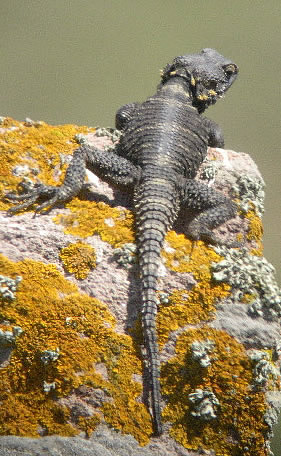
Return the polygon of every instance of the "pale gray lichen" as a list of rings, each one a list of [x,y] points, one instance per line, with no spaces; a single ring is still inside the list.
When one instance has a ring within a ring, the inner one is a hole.
[[[246,248],[234,249],[230,249],[224,246],[217,246],[213,248],[217,253],[225,257],[220,263],[212,263],[212,271],[213,277],[216,281],[229,283],[232,287],[232,294],[231,299],[234,301],[241,301],[245,295],[252,296],[252,299],[248,306],[248,312],[251,316],[256,317],[260,316],[271,321],[276,321],[281,315],[281,290],[279,289],[274,276],[275,270],[273,266],[263,257],[253,255],[248,252]]]
[[[264,416],[264,420],[267,425],[271,428],[278,422],[279,412],[279,410],[275,408],[271,407],[269,408],[268,408]]]
[[[114,128],[98,128],[95,133],[97,137],[105,137],[103,136],[110,138],[113,144],[111,145],[105,146],[104,150],[107,151],[111,151],[115,149],[115,144],[120,138],[122,134],[122,132]]]
[[[15,176],[20,177],[25,176],[29,174],[31,170],[29,166],[25,164],[23,165],[16,165],[12,170],[12,174]]]
[[[281,396],[279,391],[267,391],[266,394],[266,399],[268,406],[265,413],[264,418],[265,421],[268,425],[271,430],[277,424],[280,411],[281,407]]]
[[[2,329],[0,329],[0,345],[2,346],[11,345],[15,343],[17,338],[23,331],[21,327],[17,326],[13,326],[12,329],[13,330],[8,330],[6,331]]]
[[[71,317],[66,317],[65,319],[65,323],[66,325],[71,327],[75,329],[76,327],[77,329],[77,321],[75,320]]]
[[[44,392],[48,393],[53,390],[55,390],[56,386],[56,382],[53,382],[49,383],[45,381],[43,383],[43,388]]]
[[[116,248],[114,251],[114,256],[118,264],[123,267],[127,269],[133,264],[136,263],[136,253],[137,249],[136,244],[132,243],[126,243],[120,248]]]
[[[279,391],[266,391],[266,399],[268,406],[265,413],[264,418],[265,423],[268,425],[268,429],[267,440],[266,445],[268,442],[267,448],[269,456],[275,456],[271,451],[270,446],[270,440],[274,435],[276,430],[277,436],[279,432],[279,426],[277,425],[280,411],[281,407],[281,396]]]
[[[206,158],[203,163],[203,165],[202,169],[200,173],[200,178],[204,180],[208,180],[210,182],[214,181],[216,176],[217,175],[219,166],[217,162],[213,160],[208,160],[210,159]]]
[[[47,364],[51,362],[55,361],[59,358],[60,352],[59,348],[56,348],[56,350],[47,350],[43,352],[42,352],[40,357],[41,361],[45,364]]]
[[[275,342],[274,351],[274,356],[279,359],[281,359],[281,340],[279,340]]]
[[[195,410],[191,411],[191,416],[197,417],[205,421],[208,421],[217,418],[216,411],[217,407],[219,406],[219,402],[214,393],[208,390],[196,389],[194,393],[189,394],[188,398],[193,405]]]
[[[252,176],[248,174],[243,174],[238,176],[236,182],[233,187],[234,194],[238,196],[240,200],[240,207],[245,213],[252,209],[252,205],[254,204],[257,215],[261,217],[264,211],[264,203],[265,193],[264,191],[265,187],[265,183],[261,177],[257,178]]]
[[[33,126],[37,127],[43,124],[43,122],[41,121],[35,121],[32,119],[28,117],[26,117],[24,121],[25,125],[25,126],[29,126],[29,127]]]
[[[163,292],[159,292],[158,295],[158,300],[160,304],[168,304],[169,302],[169,298],[170,294],[168,293]]]
[[[211,353],[215,345],[214,341],[207,339],[204,341],[194,341],[191,346],[192,356],[193,360],[198,360],[201,367],[207,367],[211,364],[211,360],[209,356],[209,353]]]
[[[114,128],[109,127],[105,128],[104,127],[100,127],[96,129],[95,134],[96,136],[101,137],[108,137],[113,141],[111,142],[115,142],[119,140],[122,134],[122,132]]]
[[[88,135],[86,134],[79,133],[75,135],[74,138],[77,143],[81,145],[89,145],[91,144],[88,138]]]
[[[100,137],[106,137],[110,139],[113,143],[113,145],[109,145],[104,147],[104,150],[109,151],[109,150],[113,150],[115,147],[115,143],[119,140],[122,133],[118,130],[114,128],[110,128],[98,127],[95,132],[95,136]],[[75,137],[75,141],[82,145],[92,145],[92,140],[89,140],[89,138],[87,134],[76,134]]]
[[[249,356],[254,363],[253,374],[254,381],[255,385],[260,386],[264,386],[270,379],[277,380],[280,376],[279,369],[275,366],[270,358],[270,354],[265,351],[259,350],[253,350],[249,352]]]
[[[22,279],[22,277],[17,275],[15,279],[2,275],[0,275],[0,298],[1,296],[3,300],[10,300],[10,301],[15,299],[15,294],[17,290],[18,286]]]

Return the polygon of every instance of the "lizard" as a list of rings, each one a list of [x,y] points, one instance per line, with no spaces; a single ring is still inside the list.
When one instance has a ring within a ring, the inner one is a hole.
[[[148,389],[150,393],[154,435],[160,435],[163,431],[161,412],[160,364],[156,329],[157,301],[157,282],[161,251],[166,233],[170,229],[177,218],[180,208],[196,211],[196,215],[189,224],[187,235],[193,240],[202,240],[216,245],[219,241],[212,230],[236,215],[236,205],[231,199],[201,182],[195,180],[196,174],[207,153],[208,146],[224,148],[223,133],[217,124],[201,115],[207,108],[221,98],[236,79],[238,72],[237,65],[211,48],[204,48],[200,53],[178,56],[164,68],[155,94],[142,103],[127,103],[116,112],[116,128],[121,131],[120,140],[111,151],[106,152],[95,147],[84,144],[75,151],[66,172],[62,186],[47,186],[41,183],[36,184],[32,190],[21,195],[11,194],[5,195],[9,200],[18,204],[8,210],[9,214],[29,207],[36,203],[35,213],[51,209],[55,204],[64,202],[76,196],[83,186],[86,168],[113,186],[120,186],[133,193],[133,198],[141,293],[142,329],[148,367],[149,378]]]

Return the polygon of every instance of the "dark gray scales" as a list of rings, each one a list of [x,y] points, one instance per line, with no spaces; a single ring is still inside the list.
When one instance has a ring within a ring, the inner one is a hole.
[[[113,185],[122,186],[133,192],[141,287],[143,333],[149,374],[149,384],[154,430],[157,435],[162,434],[159,354],[155,322],[157,310],[156,290],[161,248],[166,234],[176,219],[180,208],[197,211],[198,214],[189,225],[188,236],[195,240],[202,239],[208,242],[218,243],[211,230],[236,215],[236,205],[227,197],[200,182],[194,180],[199,167],[206,156],[208,145],[215,147],[223,147],[224,143],[221,131],[215,123],[201,116],[205,109],[216,102],[228,89],[236,78],[239,69],[233,62],[225,58],[213,49],[204,49],[200,53],[178,57],[164,68],[161,81],[155,94],[143,103],[135,103],[122,107],[116,114],[116,127],[122,131],[121,139],[113,152],[107,152],[85,145],[76,150],[67,171],[63,185],[58,187],[40,185],[31,192],[20,196],[8,195],[9,199],[22,203],[9,210],[10,214],[27,207],[38,201],[45,201],[36,208],[37,213],[57,203],[67,201],[79,193],[84,181],[86,168]]]

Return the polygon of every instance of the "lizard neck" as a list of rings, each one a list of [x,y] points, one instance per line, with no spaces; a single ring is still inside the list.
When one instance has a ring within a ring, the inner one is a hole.
[[[158,90],[158,94],[161,94],[161,96],[174,98],[181,98],[188,105],[192,108],[197,109],[192,106],[192,96],[189,87],[188,83],[184,78],[180,77],[172,77],[161,86],[160,86]]]

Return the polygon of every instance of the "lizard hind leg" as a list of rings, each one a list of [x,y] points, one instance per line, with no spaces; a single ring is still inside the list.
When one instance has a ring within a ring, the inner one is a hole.
[[[188,209],[198,211],[198,213],[189,224],[187,234],[192,240],[203,240],[212,244],[218,244],[222,243],[225,245],[227,244],[219,240],[212,230],[235,216],[237,211],[236,204],[229,198],[223,194],[215,190],[204,183],[192,180],[187,180],[185,191],[184,206]],[[227,245],[230,247],[238,247],[240,244],[236,242],[229,242]]]

